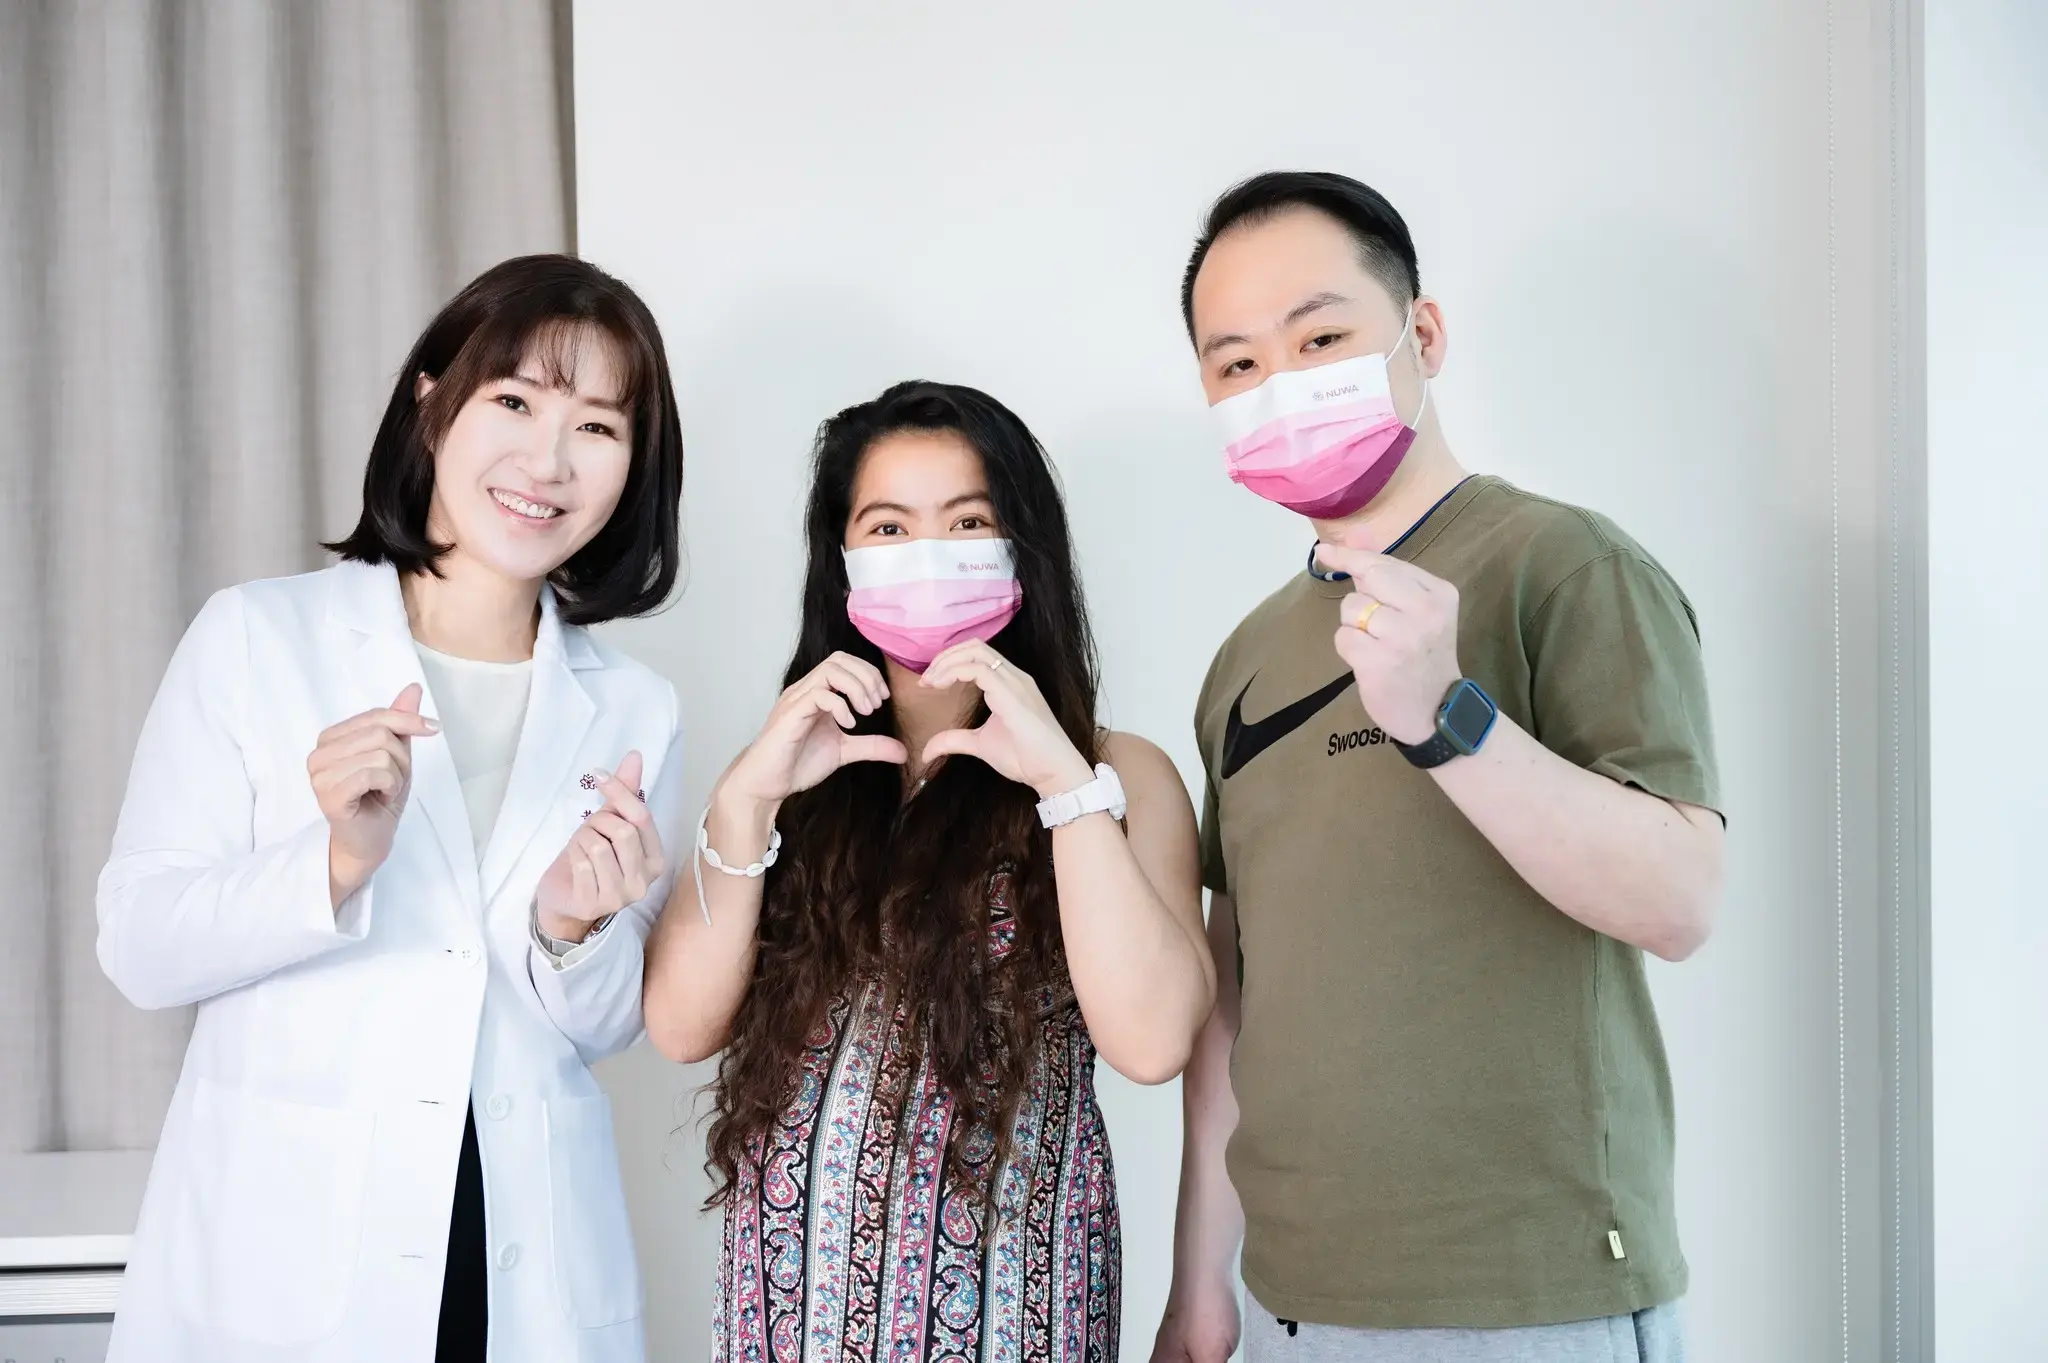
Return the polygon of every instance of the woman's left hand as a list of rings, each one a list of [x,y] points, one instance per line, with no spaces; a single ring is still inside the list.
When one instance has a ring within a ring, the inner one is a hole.
[[[979,688],[991,714],[978,728],[945,730],[932,738],[921,756],[926,765],[947,753],[976,757],[1007,778],[1028,785],[1044,799],[1077,788],[1094,778],[1091,766],[1059,724],[1033,679],[984,642],[968,641],[941,652],[922,676],[921,685],[937,689],[970,682]]]
[[[556,940],[582,941],[594,925],[644,898],[665,869],[659,833],[638,791],[644,765],[638,752],[628,752],[613,775],[602,776],[598,788],[606,803],[587,818],[540,880],[535,900],[540,930]]]

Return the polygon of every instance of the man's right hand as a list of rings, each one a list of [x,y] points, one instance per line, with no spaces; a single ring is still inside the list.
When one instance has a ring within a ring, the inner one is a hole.
[[[1226,1363],[1238,1345],[1241,1328],[1240,1310],[1233,1284],[1225,1282],[1187,1288],[1177,1282],[1171,1291],[1151,1355],[1151,1363]]]

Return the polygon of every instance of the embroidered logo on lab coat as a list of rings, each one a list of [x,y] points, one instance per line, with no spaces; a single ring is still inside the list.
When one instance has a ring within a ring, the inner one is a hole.
[[[581,789],[587,792],[597,792],[600,781],[594,772],[587,772],[580,777],[578,783]],[[602,806],[601,802],[583,810],[582,818],[587,820]],[[646,798],[644,789],[639,789],[634,792],[637,799],[644,805]]]

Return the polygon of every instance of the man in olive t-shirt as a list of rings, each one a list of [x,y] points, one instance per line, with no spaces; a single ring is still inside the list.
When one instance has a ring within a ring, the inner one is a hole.
[[[1240,1336],[1229,1268],[1242,1230],[1248,1356],[1377,1360],[1674,1360],[1683,1350],[1674,1304],[1687,1286],[1672,1204],[1673,1096],[1642,952],[1681,960],[1705,939],[1719,890],[1722,834],[1697,624],[1689,602],[1658,563],[1608,519],[1465,471],[1449,451],[1426,396],[1447,350],[1442,309],[1420,294],[1408,229],[1383,197],[1339,175],[1259,176],[1219,199],[1189,267],[1182,302],[1235,478],[1313,522],[1308,564],[1241,623],[1215,656],[1195,716],[1207,781],[1202,843],[1220,1000],[1185,1078],[1187,1125],[1173,1293],[1153,1357],[1221,1362]]]

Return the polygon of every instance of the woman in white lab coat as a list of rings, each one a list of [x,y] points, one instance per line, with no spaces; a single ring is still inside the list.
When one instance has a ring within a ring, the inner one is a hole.
[[[655,609],[676,582],[682,453],[660,334],[646,306],[621,282],[567,256],[509,260],[475,280],[436,317],[407,359],[368,458],[362,519],[326,571],[224,589],[205,604],[177,650],[144,725],[99,899],[99,958],[110,979],[141,1008],[198,1005],[194,1029],[151,1174],[108,1356],[117,1363],[620,1362],[642,1359],[641,1293],[606,1101],[588,1067],[638,1036],[643,942],[669,878],[663,839],[679,774],[677,701],[669,683],[591,637],[586,625]]]

